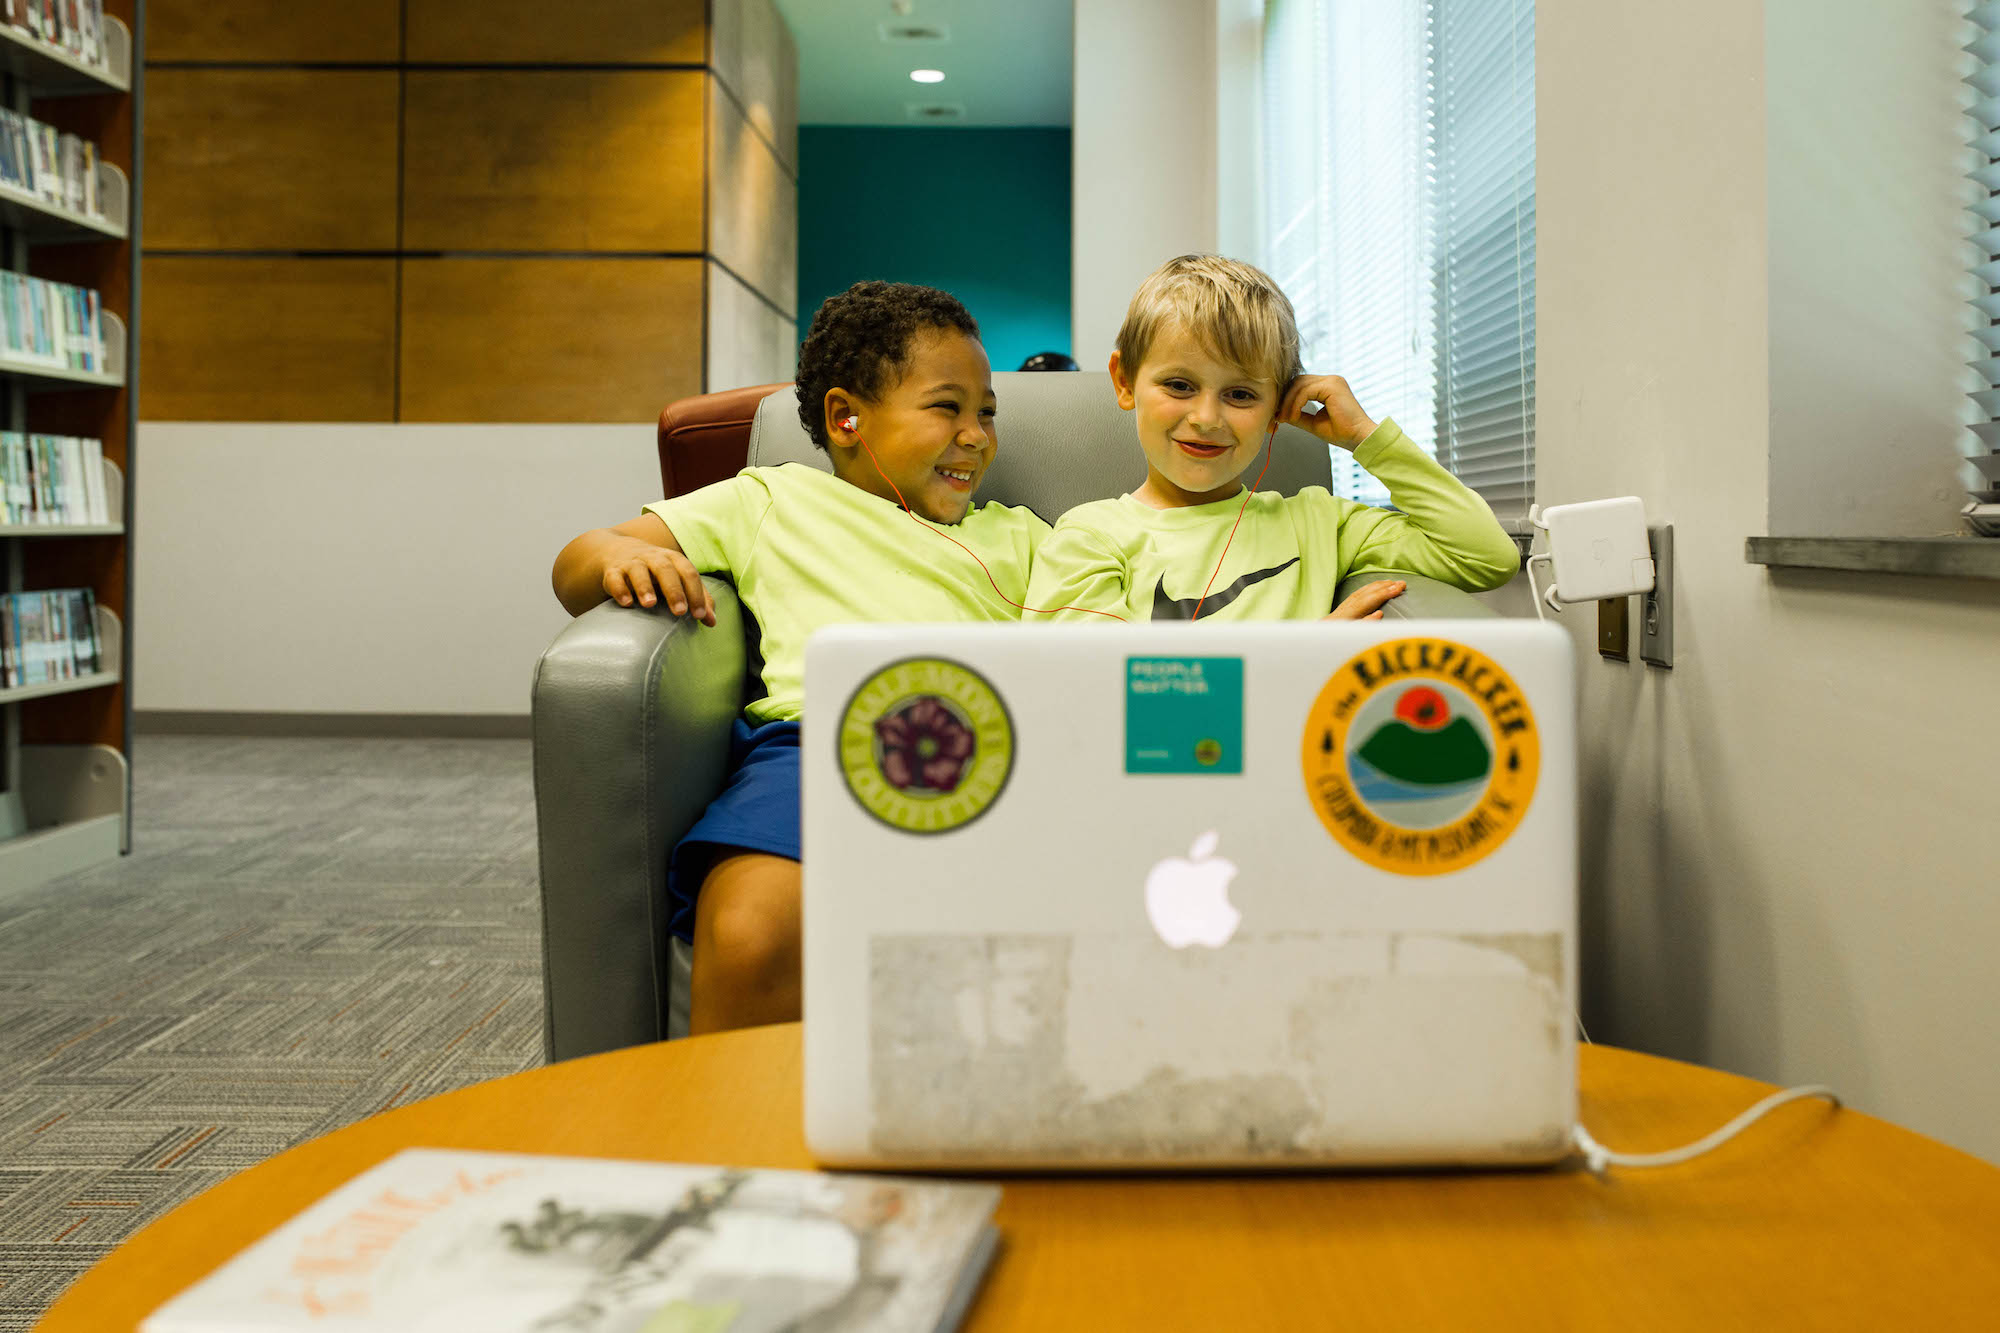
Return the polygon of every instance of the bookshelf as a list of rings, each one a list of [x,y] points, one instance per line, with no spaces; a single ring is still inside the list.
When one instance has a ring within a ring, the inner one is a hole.
[[[134,54],[144,35],[144,0],[104,0],[103,59],[95,62],[0,20],[0,105],[95,143],[99,216],[0,180],[0,266],[19,274],[97,291],[102,305],[104,357],[97,369],[82,369],[0,349],[0,426],[13,431],[101,438],[108,521],[78,524],[0,523],[0,593],[89,587],[95,597],[100,670],[76,677],[0,687],[0,887],[16,891],[113,858],[129,848],[130,523],[136,417],[134,328],[138,301],[138,149],[143,88]]]
[[[105,57],[101,63],[91,64],[54,44],[0,20],[0,71],[12,82],[26,84],[39,96],[108,92],[127,93],[132,92],[133,46],[130,7],[104,4],[107,21],[102,37]],[[120,7],[128,11],[124,17],[116,16]]]
[[[64,241],[125,240],[128,234],[129,182],[123,171],[109,164],[98,164],[99,195],[104,202],[103,216],[93,216],[50,203],[6,182],[0,180],[0,225],[21,233],[38,243],[58,243]]]

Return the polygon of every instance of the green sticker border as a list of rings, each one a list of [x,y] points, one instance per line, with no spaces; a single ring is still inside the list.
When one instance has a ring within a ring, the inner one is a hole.
[[[1019,760],[1021,735],[1004,695],[984,674],[962,661],[935,654],[916,654],[876,665],[856,686],[838,713],[831,737],[835,767],[853,803],[878,824],[896,833],[919,838],[944,837],[970,828],[1001,803]],[[1007,725],[1011,743],[1007,769],[987,804],[963,822],[944,829],[908,829],[894,823],[869,807],[855,790],[846,772],[841,751],[841,741],[844,721],[858,698],[882,675],[899,667],[918,663],[937,663],[954,667],[972,676],[990,691]]]

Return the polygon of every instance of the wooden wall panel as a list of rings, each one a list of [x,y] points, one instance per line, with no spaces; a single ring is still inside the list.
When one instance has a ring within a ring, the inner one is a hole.
[[[148,72],[145,136],[144,229],[147,250],[394,250],[396,243],[398,74],[386,71],[180,69]]]
[[[410,259],[404,261],[400,417],[406,421],[503,422],[637,422],[653,420],[668,401],[702,391],[702,260]]]
[[[148,7],[147,61],[396,62],[401,48],[401,0],[152,0]]]
[[[701,247],[703,95],[708,76],[699,72],[410,72],[406,97],[404,248],[416,251],[696,251]]]
[[[797,186],[762,137],[755,133],[717,81],[711,85],[711,139],[708,199],[708,251],[768,300],[789,313],[797,310]]]
[[[706,0],[524,0],[407,0],[407,60],[414,62],[603,63],[702,63],[706,57]]]
[[[386,259],[246,259],[191,257],[147,257],[142,274],[140,417],[149,420],[268,421],[389,421],[394,419],[396,260]]]

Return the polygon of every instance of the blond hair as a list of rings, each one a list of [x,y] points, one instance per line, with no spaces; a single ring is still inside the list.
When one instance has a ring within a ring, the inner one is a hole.
[[[1169,261],[1144,280],[1132,299],[1116,344],[1125,375],[1133,376],[1164,327],[1177,324],[1215,356],[1248,371],[1270,374],[1280,390],[1303,370],[1295,314],[1290,301],[1268,275],[1248,263],[1212,254],[1187,254]]]

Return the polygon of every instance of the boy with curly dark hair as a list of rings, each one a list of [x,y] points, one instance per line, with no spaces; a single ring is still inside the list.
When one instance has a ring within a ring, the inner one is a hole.
[[[1032,555],[1049,526],[1029,510],[971,500],[997,449],[991,370],[971,314],[944,291],[905,284],[864,281],[825,301],[800,351],[796,388],[801,422],[832,463],[832,474],[798,464],[744,470],[732,479],[650,505],[635,520],[578,536],[557,558],[552,582],[565,608],[577,615],[608,598],[716,623],[701,574],[728,576],[761,630],[764,693],[735,722],[730,767],[721,793],[672,852],[668,885],[674,934],[692,945],[691,1033],[797,1019],[800,1008],[799,721],[805,641],[821,625],[861,622],[1014,621],[1026,590]],[[914,532],[911,516],[951,531],[991,572]]]

